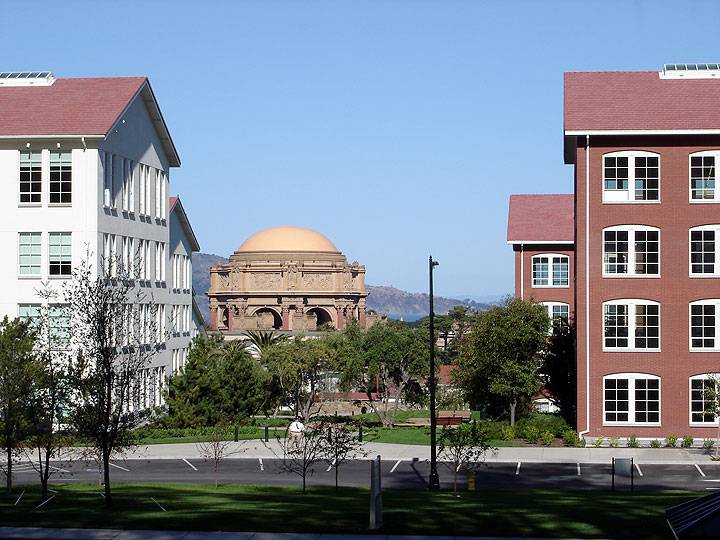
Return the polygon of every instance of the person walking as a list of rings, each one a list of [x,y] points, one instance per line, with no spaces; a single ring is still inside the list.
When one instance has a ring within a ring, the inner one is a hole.
[[[300,417],[296,417],[296,418],[290,425],[288,429],[288,435],[290,447],[296,450],[300,448],[302,441],[304,437],[305,425],[301,422]]]

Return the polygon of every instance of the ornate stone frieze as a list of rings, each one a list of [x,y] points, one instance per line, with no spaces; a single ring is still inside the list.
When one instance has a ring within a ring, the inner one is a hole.
[[[328,273],[309,273],[307,274],[303,274],[302,279],[302,288],[310,290],[329,290],[332,285],[332,275]]]
[[[264,272],[260,273],[250,273],[250,282],[252,287],[261,290],[279,290],[282,284],[282,278],[280,273],[273,273]]]

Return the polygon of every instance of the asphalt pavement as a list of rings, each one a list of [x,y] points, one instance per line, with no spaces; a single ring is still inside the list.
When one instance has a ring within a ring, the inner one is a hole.
[[[224,459],[215,471],[212,463],[199,458],[114,460],[111,464],[111,477],[114,482],[187,483],[210,484],[217,482],[224,484],[271,485],[298,485],[302,479],[287,468],[281,458],[259,458]],[[477,489],[519,489],[542,488],[565,489],[610,489],[612,484],[611,463],[549,462],[509,462],[489,461],[477,469]],[[710,491],[720,489],[720,463],[707,463],[661,464],[634,464],[634,489],[687,489],[699,491]],[[384,488],[407,489],[421,489],[426,487],[430,469],[428,460],[412,459],[382,460],[382,480]],[[53,463],[53,482],[99,483],[102,478],[95,462],[79,460]],[[370,460],[351,460],[341,465],[338,471],[340,485],[370,487]],[[326,462],[317,462],[308,477],[308,485],[334,486],[336,468]],[[15,481],[19,484],[29,484],[38,482],[37,474],[29,462],[15,465]],[[448,463],[440,462],[439,469],[442,487],[452,488],[454,474],[453,467]],[[630,489],[630,477],[616,476],[616,489]],[[457,476],[459,486],[465,490],[468,476],[461,471]]]

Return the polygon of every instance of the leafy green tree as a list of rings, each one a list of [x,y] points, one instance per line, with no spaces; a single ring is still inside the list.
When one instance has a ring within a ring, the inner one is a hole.
[[[322,404],[321,397],[322,393],[329,390],[328,380],[335,371],[336,348],[329,346],[332,334],[329,333],[316,338],[306,338],[302,336],[270,346],[263,353],[261,359],[263,364],[273,376],[280,390],[282,403],[292,408],[294,415],[303,418],[306,422],[321,412]]]
[[[6,464],[4,468],[7,492],[11,493],[13,485],[13,460],[19,443],[27,434],[27,408],[32,392],[33,384],[38,375],[38,365],[33,354],[33,333],[28,323],[18,319],[10,320],[6,316],[0,324],[0,443],[6,455]]]
[[[472,473],[483,463],[488,452],[496,452],[497,448],[491,446],[485,434],[473,424],[463,424],[456,426],[444,426],[439,436],[439,454],[453,470],[453,490],[457,495],[457,487],[458,473],[462,470]]]
[[[416,390],[417,386],[429,373],[429,333],[421,327],[411,328],[401,323],[388,322],[375,325],[363,332],[358,333],[357,329],[351,327],[346,334],[341,356],[343,368],[343,385],[348,388],[358,388],[366,393],[371,408],[379,417],[384,427],[393,427],[400,403],[409,390]]]
[[[261,356],[266,349],[274,345],[286,342],[288,338],[287,334],[282,334],[271,331],[265,331],[260,330],[256,331],[246,331],[245,335],[248,339],[250,346],[254,348],[258,353]]]
[[[486,406],[495,400],[503,404],[509,412],[511,426],[515,423],[517,408],[519,404],[537,391],[542,383],[538,373],[543,361],[548,342],[547,332],[550,324],[546,309],[540,304],[533,302],[525,302],[518,299],[508,299],[502,306],[475,315],[463,344],[463,353],[460,357],[455,375],[471,406],[478,408]]]
[[[169,384],[166,400],[168,412],[163,421],[165,425],[176,427],[191,427],[212,426],[222,423],[240,423],[269,407],[271,399],[270,390],[270,376],[245,348],[236,346],[234,341],[223,341],[222,336],[195,337],[187,362],[182,372],[172,377]]]

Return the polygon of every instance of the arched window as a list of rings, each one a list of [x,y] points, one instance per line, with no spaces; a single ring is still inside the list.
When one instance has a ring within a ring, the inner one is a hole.
[[[551,323],[550,333],[556,329],[569,325],[569,304],[560,302],[542,302],[542,305],[546,307]]]
[[[689,180],[690,202],[700,203],[705,202],[720,202],[720,193],[716,185],[716,166],[720,157],[720,150],[711,150],[693,153],[689,155]]]
[[[536,255],[532,257],[532,286],[537,288],[550,287],[569,287],[569,257],[566,255],[554,254],[553,253]]]
[[[659,202],[660,196],[660,154],[642,151],[621,151],[603,155],[603,202]]]
[[[604,398],[603,403],[603,419],[605,425],[622,424],[637,424],[646,425],[651,424],[660,425],[660,378],[654,375],[641,373],[620,373],[604,376],[603,381]]]
[[[653,276],[660,277],[660,230],[655,227],[640,225],[621,225],[603,229],[603,277]]]
[[[690,349],[706,351],[711,350],[720,350],[720,316],[720,299],[705,299],[696,301],[690,303]]]
[[[704,225],[689,229],[689,271],[691,276],[698,276],[711,277],[720,275],[720,262],[718,256],[718,244],[720,240],[720,225]]]
[[[655,301],[631,299],[620,299],[603,303],[603,350],[627,350],[660,351],[660,304]]]
[[[718,425],[718,412],[715,405],[717,393],[720,389],[719,384],[718,374],[701,374],[689,378],[689,394],[690,398],[689,409],[689,415],[690,424]]]

